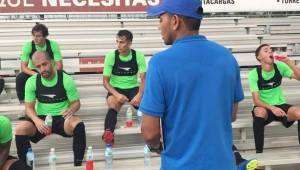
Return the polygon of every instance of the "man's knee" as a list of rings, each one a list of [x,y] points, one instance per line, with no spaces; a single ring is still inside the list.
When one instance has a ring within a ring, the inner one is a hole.
[[[298,107],[293,107],[295,106],[291,107],[288,111],[287,116],[288,114],[288,118],[291,122],[292,121],[300,120],[300,108]]]
[[[122,104],[117,101],[115,97],[111,96],[109,96],[107,100],[108,107],[113,109],[117,111],[119,111],[122,105]]]
[[[81,122],[80,118],[76,116],[73,116],[71,117],[65,121],[64,127],[64,131],[67,132],[65,133],[71,136],[73,135],[73,132],[76,127],[80,122],[81,124]]]
[[[267,110],[264,108],[260,107],[256,107],[254,110],[254,113],[256,117],[267,118]]]
[[[32,136],[36,131],[36,127],[33,125],[34,124],[28,121],[23,121],[19,124],[18,124],[15,131],[16,135],[27,135]]]

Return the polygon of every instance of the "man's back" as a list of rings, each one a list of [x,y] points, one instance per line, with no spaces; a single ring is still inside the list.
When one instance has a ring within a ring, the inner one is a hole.
[[[232,132],[231,121],[233,104],[243,99],[243,95],[240,82],[239,68],[235,60],[227,49],[209,41],[201,36],[189,36],[175,41],[172,47],[158,54],[151,59],[149,66],[149,76],[146,82],[146,89],[154,89],[152,90],[146,90],[145,93],[150,93],[157,101],[150,101],[146,98],[142,100],[141,109],[146,113],[153,113],[153,115],[162,117],[162,124],[165,149],[162,153],[162,170],[180,169],[182,170],[211,169],[213,170],[222,168],[228,170],[234,169],[234,160],[232,150]]]

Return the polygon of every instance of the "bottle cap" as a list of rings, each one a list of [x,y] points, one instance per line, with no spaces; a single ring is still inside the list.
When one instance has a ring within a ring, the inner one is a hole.
[[[106,144],[106,147],[112,147],[112,144]]]
[[[50,150],[51,152],[55,152],[55,148],[51,148]]]

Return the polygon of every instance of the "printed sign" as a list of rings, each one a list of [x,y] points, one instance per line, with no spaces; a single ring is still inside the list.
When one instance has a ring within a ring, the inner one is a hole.
[[[0,13],[4,14],[15,13],[23,14],[26,13],[37,13],[39,14],[56,13],[109,13],[140,12],[144,12],[150,6],[155,6],[160,4],[164,0],[0,0]],[[300,11],[300,0],[202,0],[204,11],[208,13],[213,12],[241,12],[264,11]]]

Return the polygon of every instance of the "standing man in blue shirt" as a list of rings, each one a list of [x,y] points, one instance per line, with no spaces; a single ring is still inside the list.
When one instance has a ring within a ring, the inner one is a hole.
[[[142,130],[146,143],[151,151],[161,152],[161,170],[172,170],[176,169],[185,170],[214,170],[218,169],[235,170],[236,168],[232,147],[232,130],[231,121],[236,112],[238,104],[244,97],[241,84],[239,67],[235,59],[229,51],[224,47],[218,44],[208,40],[203,36],[199,35],[199,29],[203,12],[201,0],[164,0],[160,6],[150,8],[147,12],[151,16],[159,16],[160,20],[160,27],[162,38],[166,45],[172,45],[171,47],[153,56],[149,63],[144,94],[140,107],[140,109],[144,114]],[[159,131],[162,127],[162,133]]]

